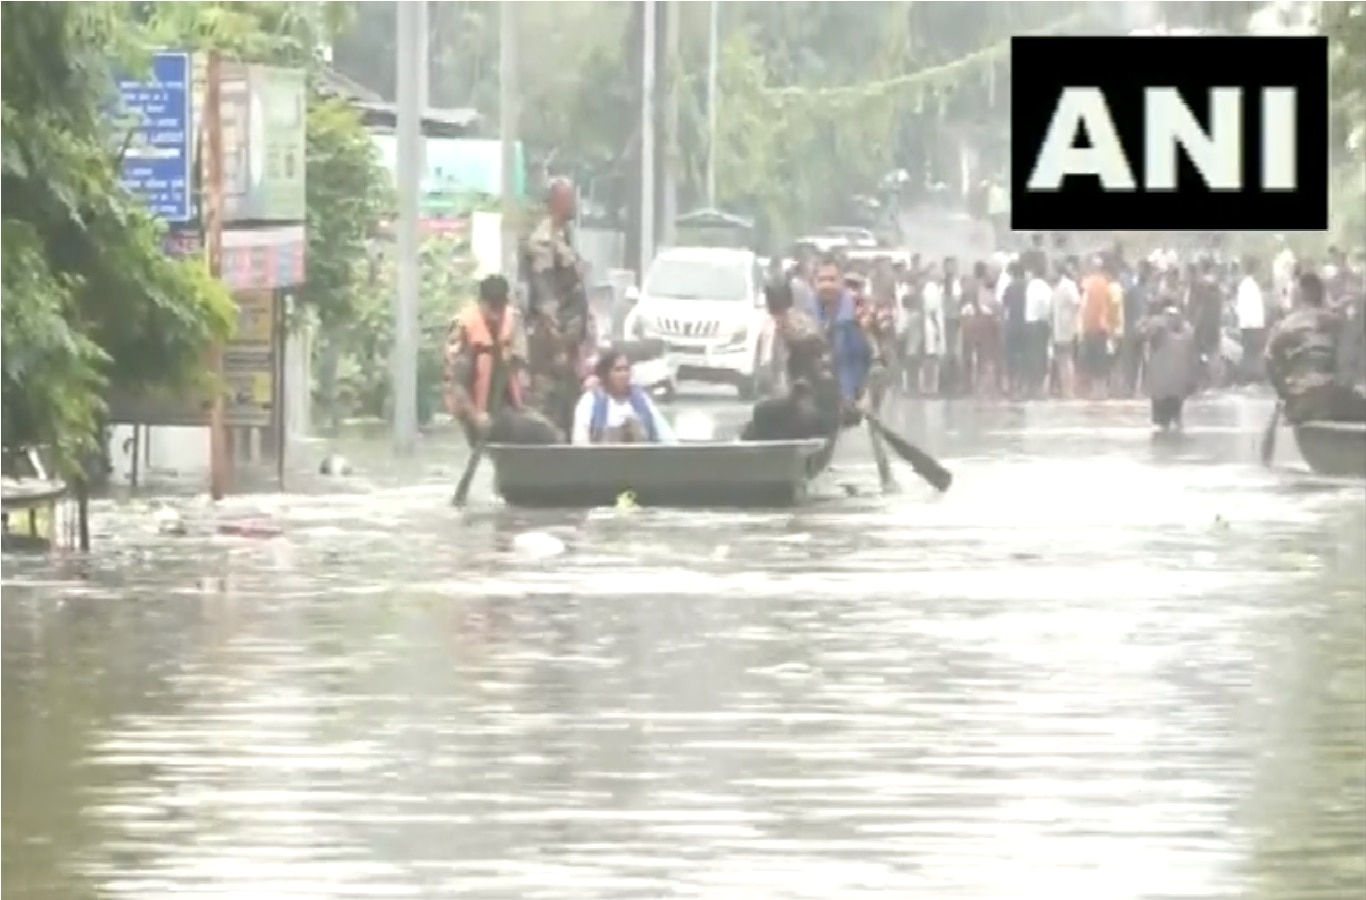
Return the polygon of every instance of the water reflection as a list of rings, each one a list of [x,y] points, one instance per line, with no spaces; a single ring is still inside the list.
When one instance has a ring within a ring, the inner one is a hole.
[[[4,880],[16,896],[655,898],[1003,897],[1347,897],[1366,891],[1366,687],[1363,491],[1252,465],[1256,415],[1217,409],[1194,421],[1187,447],[1156,449],[1136,422],[1101,406],[975,414],[931,409],[904,416],[903,425],[952,458],[959,481],[941,500],[909,490],[894,506],[865,499],[793,513],[702,516],[658,512],[527,515],[486,507],[460,518],[445,507],[446,484],[236,501],[284,525],[285,538],[258,542],[197,532],[169,543],[126,519],[86,568],[6,558],[3,615]],[[549,534],[563,549],[531,553],[519,534]]]

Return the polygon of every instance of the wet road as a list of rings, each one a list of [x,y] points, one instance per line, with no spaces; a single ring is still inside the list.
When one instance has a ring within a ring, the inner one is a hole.
[[[741,900],[892,898],[1346,898],[1366,893],[1366,506],[1362,487],[1317,481],[1297,466],[1288,432],[1275,470],[1254,462],[1265,400],[1216,400],[1193,412],[1184,442],[1153,444],[1140,405],[905,409],[899,422],[955,469],[955,489],[935,499],[902,473],[903,494],[780,514],[687,515],[653,511],[520,515],[486,502],[462,517],[449,510],[450,447],[432,447],[398,473],[377,445],[348,448],[362,472],[344,483],[301,478],[302,493],[234,498],[220,514],[268,515],[286,535],[257,541],[197,534],[204,510],[186,502],[190,536],[159,537],[145,510],[101,508],[92,561],[3,560],[3,875],[7,898],[735,898]],[[871,481],[871,466],[852,458],[841,474]]]

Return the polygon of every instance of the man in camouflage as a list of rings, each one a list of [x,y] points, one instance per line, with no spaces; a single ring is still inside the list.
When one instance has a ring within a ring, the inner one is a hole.
[[[574,216],[575,190],[568,180],[557,179],[550,185],[547,214],[530,234],[523,249],[529,289],[528,320],[530,381],[529,402],[567,435],[571,427],[574,407],[579,397],[591,352],[592,326],[584,283],[584,263],[569,241],[567,226]]]
[[[784,389],[779,396],[762,400],[754,406],[751,420],[741,434],[742,440],[786,440],[833,436],[839,429],[843,412],[843,403],[838,382],[834,373],[832,353],[824,332],[813,316],[796,305],[792,279],[783,279],[766,286],[765,297],[774,332],[773,353],[775,364],[782,367],[781,382]]]
[[[1292,425],[1311,421],[1366,422],[1366,398],[1360,390],[1343,383],[1339,366],[1339,352],[1346,325],[1344,318],[1326,307],[1324,284],[1317,274],[1307,273],[1299,278],[1298,306],[1277,324],[1270,337],[1266,352],[1267,374],[1282,401],[1286,418]]]

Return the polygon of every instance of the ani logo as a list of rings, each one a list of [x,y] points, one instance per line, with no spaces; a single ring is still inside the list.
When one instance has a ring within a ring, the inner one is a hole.
[[[1328,228],[1328,45],[1322,37],[1243,37],[1133,36],[1015,38],[1012,42],[1012,228],[1018,230],[1262,230],[1275,231],[1320,230]]]

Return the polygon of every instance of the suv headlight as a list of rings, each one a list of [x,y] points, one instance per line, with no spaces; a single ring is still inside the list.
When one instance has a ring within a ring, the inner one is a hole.
[[[749,329],[747,325],[740,325],[733,333],[730,339],[729,343],[736,344],[743,344],[748,340]]]
[[[648,322],[646,316],[638,313],[633,320],[631,338],[638,340],[647,338],[653,330],[651,323]]]

